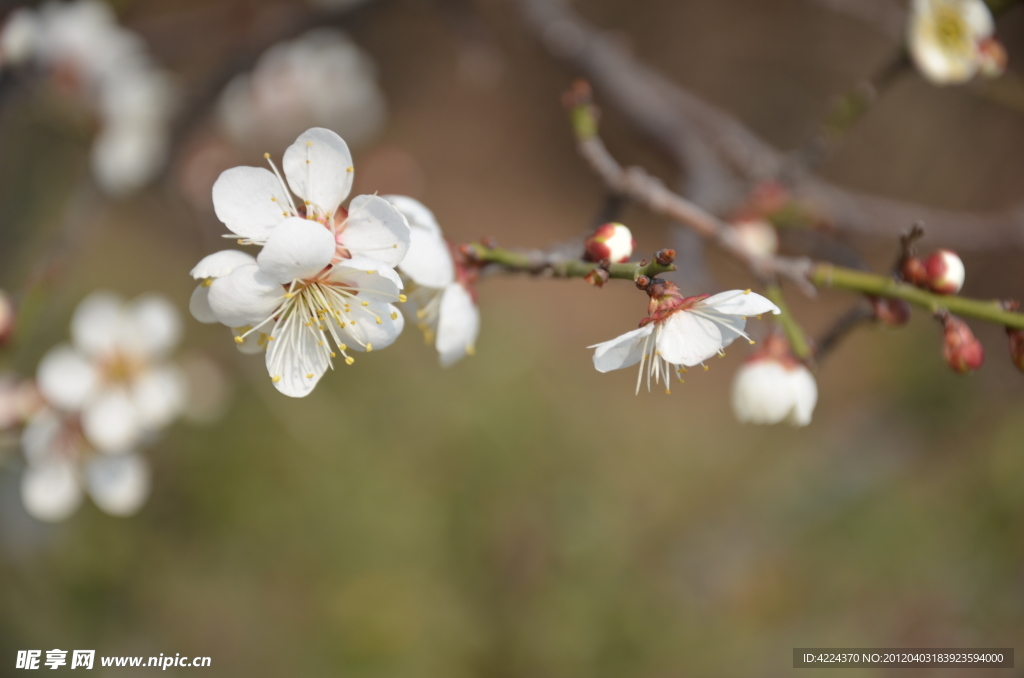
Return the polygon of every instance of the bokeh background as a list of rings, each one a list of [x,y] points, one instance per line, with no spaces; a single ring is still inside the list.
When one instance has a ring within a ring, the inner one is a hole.
[[[326,376],[310,398],[294,401],[275,392],[259,358],[237,355],[223,328],[188,322],[184,350],[216,361],[230,380],[230,399],[220,419],[175,425],[151,451],[155,488],[146,508],[129,520],[107,517],[90,504],[59,526],[37,523],[20,507],[17,451],[6,450],[0,470],[0,675],[11,675],[17,649],[92,648],[102,655],[186,654],[212,656],[212,669],[169,669],[167,675],[417,677],[788,676],[793,646],[1012,647],[1024,639],[1024,376],[1009,365],[1002,329],[973,325],[989,354],[987,367],[971,377],[956,376],[943,364],[937,323],[920,313],[903,331],[860,329],[819,367],[820,405],[809,428],[740,426],[728,407],[730,381],[747,348],[734,349],[667,395],[633,393],[634,371],[598,375],[585,348],[635,327],[647,300],[630,285],[492,277],[479,286],[483,323],[476,356],[444,371],[412,327],[397,345]],[[497,0],[379,0],[348,9],[336,23],[375,60],[390,114],[378,137],[356,149],[357,192],[407,193],[427,203],[456,242],[491,236],[504,245],[542,247],[580,235],[603,205],[604,192],[575,151],[558,96],[578,73],[552,58],[525,27],[517,3]],[[17,291],[31,278],[40,301],[30,338],[4,357],[6,366],[29,376],[44,350],[64,339],[73,305],[94,288],[167,293],[186,313],[192,265],[222,242],[207,191],[220,168],[261,162],[260,153],[226,145],[206,109],[159,184],[119,201],[81,190],[91,132],[90,125],[43,93],[4,94],[0,111],[0,287]],[[580,0],[575,7],[660,71],[735,114],[776,145],[793,148],[814,131],[835,96],[890,61],[898,48],[868,25],[800,0]],[[1018,202],[1024,185],[1024,113],[969,88],[935,88],[911,72],[900,77],[823,168],[827,177],[852,187],[950,209],[996,209]],[[149,0],[114,3],[126,25],[139,32],[188,97],[201,97],[209,73],[228,70],[277,30],[309,12],[307,5],[236,0]],[[965,254],[968,296],[1024,298],[1024,271],[1019,250]],[[672,166],[610,108],[602,119],[606,143],[619,158],[674,180]],[[807,301],[793,294],[790,304],[811,334],[820,333],[854,301],[838,293]],[[644,255],[669,243],[670,224],[630,206],[623,215]],[[1018,7],[999,20],[1012,75],[1024,50],[1024,14]],[[752,285],[749,275],[711,251],[714,291]],[[894,241],[846,238],[879,271],[892,262]]]

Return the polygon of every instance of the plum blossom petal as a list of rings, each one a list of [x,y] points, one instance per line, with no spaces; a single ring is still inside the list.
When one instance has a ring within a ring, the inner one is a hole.
[[[195,288],[190,298],[189,305],[189,310],[192,316],[201,323],[210,324],[218,322],[216,314],[213,311],[209,304],[209,294],[210,286],[204,282]]]
[[[313,128],[300,135],[285,152],[283,158],[283,169],[289,185],[294,193],[310,203],[322,215],[333,215],[342,202],[350,193],[354,176],[352,158],[347,145],[342,138],[332,131],[324,128]]]
[[[775,304],[761,295],[745,290],[731,290],[714,295],[703,300],[696,305],[700,309],[710,308],[720,313],[741,316],[754,316],[769,312],[776,314],[782,312]]]
[[[269,236],[274,227],[286,218],[294,215],[290,206],[290,198],[278,178],[271,172],[262,168],[243,166],[225,170],[213,185],[213,202],[217,218],[234,233],[253,242],[262,242]]]
[[[246,325],[255,325],[261,323],[274,312],[282,300],[285,290],[279,283],[261,271],[257,265],[239,267],[226,276],[217,279],[210,285],[209,304],[219,322],[230,327],[240,327]]]
[[[611,340],[587,347],[596,349],[593,358],[594,366],[598,371],[603,373],[632,366],[640,361],[643,355],[645,343],[655,329],[654,324],[648,324],[643,327],[633,330]]]
[[[478,309],[471,295],[464,286],[458,283],[453,283],[445,288],[440,301],[439,316],[435,345],[440,357],[440,362],[443,367],[448,367],[475,350],[475,344],[479,331],[480,319]]]
[[[405,217],[409,225],[410,233],[410,242],[408,251],[400,264],[400,271],[418,285],[435,288],[445,288],[455,280],[455,268],[450,249],[432,212],[418,201],[405,196],[389,195],[383,197],[394,205]]]
[[[85,479],[88,492],[97,506],[106,513],[114,516],[123,517],[133,515],[142,507],[149,495],[151,483],[151,474],[148,462],[138,454],[132,453],[101,456],[90,461],[85,467]]]
[[[373,304],[366,309],[368,311],[367,320],[360,319],[355,325],[349,324],[342,329],[352,342],[349,347],[355,350],[362,351],[378,350],[390,346],[398,337],[404,328],[404,317],[394,305]]]
[[[405,216],[392,204],[379,196],[363,195],[355,198],[350,202],[348,218],[337,237],[338,243],[354,254],[361,254],[373,258],[387,266],[393,267],[402,262],[409,248],[410,240],[410,228]]]
[[[277,226],[267,240],[257,259],[260,271],[280,283],[289,283],[293,280],[313,277],[325,268],[334,256],[335,242],[331,232],[317,222],[300,218],[289,218]]]
[[[197,280],[222,277],[230,273],[239,266],[256,264],[256,259],[248,253],[236,250],[223,250],[204,257],[190,272],[191,277]]]
[[[93,395],[100,381],[100,375],[94,364],[68,345],[56,347],[47,353],[41,361],[37,371],[37,378],[40,390],[45,399],[55,407],[69,411],[80,409]]]
[[[327,278],[329,282],[344,285],[357,300],[388,304],[399,300],[402,281],[395,271],[377,262],[364,257],[354,257],[353,259],[345,260],[333,267]]]
[[[696,365],[718,353],[723,346],[722,334],[717,323],[691,312],[681,311],[673,314],[663,323],[657,342],[657,349],[663,359],[673,364],[687,366]]]
[[[180,341],[182,330],[181,318],[177,308],[163,296],[154,294],[146,294],[137,298],[128,305],[127,313],[133,321],[136,336],[135,341],[141,354],[149,358],[161,357],[170,352]]]
[[[123,388],[110,388],[88,403],[82,411],[82,429],[89,442],[98,450],[109,453],[125,452],[136,444],[141,434],[139,416],[129,395]]]
[[[285,395],[292,397],[304,397],[311,392],[330,365],[330,357],[320,346],[318,336],[304,326],[304,317],[294,311],[286,318],[277,322],[273,329],[274,339],[268,342],[266,353],[266,364],[268,372],[276,389]]]
[[[21,494],[23,503],[28,513],[38,520],[49,522],[60,522],[75,512],[81,503],[83,495],[74,465],[65,461],[54,461],[42,465],[26,468],[21,480]]]

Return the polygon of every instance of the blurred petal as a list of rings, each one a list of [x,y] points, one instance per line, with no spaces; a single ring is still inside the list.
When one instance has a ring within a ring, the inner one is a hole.
[[[261,271],[280,283],[289,283],[293,280],[313,277],[324,269],[334,256],[336,244],[332,233],[325,227],[317,222],[296,217],[285,220],[274,229],[257,258],[258,265]]]
[[[181,337],[182,325],[179,311],[167,298],[157,294],[147,294],[139,297],[130,304],[128,311],[133,320],[136,334],[136,343],[142,354],[150,357],[165,355],[177,345]]]
[[[186,392],[184,377],[178,368],[172,365],[166,365],[158,368],[147,370],[132,382],[131,396],[140,426],[150,430],[159,430],[173,421],[180,413],[184,403]]]
[[[96,449],[109,453],[118,453],[132,448],[137,442],[141,434],[139,416],[128,393],[119,388],[105,390],[84,408],[82,414],[82,428],[87,439]]]
[[[410,228],[405,217],[396,207],[379,196],[363,195],[353,199],[349,206],[349,213],[343,230],[337,237],[339,243],[355,255],[362,255],[370,257],[390,267],[398,265],[406,255],[410,244]]]
[[[294,193],[310,202],[324,214],[332,216],[342,202],[350,193],[354,176],[352,158],[346,143],[335,132],[322,128],[313,128],[300,135],[285,152],[283,158],[283,169],[289,185]]]
[[[100,291],[91,293],[79,303],[72,317],[71,326],[71,336],[74,343],[78,348],[91,355],[107,353],[117,348],[122,338],[124,300],[119,296],[109,292]]]
[[[151,474],[148,462],[138,454],[130,453],[99,457],[89,462],[85,468],[85,479],[88,491],[93,500],[100,509],[111,515],[122,517],[133,515],[143,506],[149,495],[151,482]]]
[[[208,324],[218,322],[215,314],[209,304],[209,286],[205,284],[200,284],[194,290],[189,302],[189,309],[192,316],[200,322]]]
[[[222,173],[213,186],[213,203],[217,218],[233,232],[252,241],[261,242],[267,238],[274,227],[288,216],[292,216],[288,196],[277,177],[267,169],[252,167],[235,167]]]
[[[78,508],[82,500],[82,491],[73,465],[67,462],[57,462],[37,467],[30,467],[25,470],[21,483],[21,493],[23,504],[30,515],[39,520],[49,522],[58,522],[67,518]]]
[[[95,366],[80,353],[67,344],[50,350],[42,359],[37,370],[37,379],[40,390],[46,400],[56,407],[68,411],[80,409],[93,394],[99,383],[100,376]]]
[[[262,323],[277,308],[283,298],[285,291],[281,285],[265,274],[255,265],[239,267],[226,276],[216,279],[211,285],[208,299],[210,306],[219,322],[230,327],[237,327]]]
[[[392,203],[406,218],[410,229],[410,243],[408,251],[400,264],[400,271],[418,285],[437,288],[443,288],[455,280],[455,269],[450,249],[431,211],[414,199],[403,196],[388,196],[384,198]]]
[[[651,334],[654,328],[653,323],[626,333],[608,341],[587,347],[596,349],[592,360],[597,371],[604,373],[614,370],[625,368],[640,362],[645,341]]]
[[[446,288],[440,301],[439,320],[436,335],[435,347],[440,355],[441,365],[445,367],[453,364],[469,353],[473,351],[479,330],[479,311],[470,293],[459,283],[453,283]]]

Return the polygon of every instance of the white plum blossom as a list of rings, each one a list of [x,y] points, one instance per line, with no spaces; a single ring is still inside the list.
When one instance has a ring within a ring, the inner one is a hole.
[[[398,270],[411,284],[408,294],[416,313],[418,324],[428,343],[435,346],[442,366],[447,367],[474,352],[480,321],[474,290],[470,286],[468,272],[457,262],[432,212],[419,202],[407,196],[385,196],[406,218],[409,224],[411,241],[409,249]]]
[[[21,480],[22,501],[29,514],[39,520],[53,522],[64,520],[78,509],[86,492],[101,510],[113,516],[128,516],[137,512],[148,497],[150,486],[150,466],[143,456],[128,450],[113,454],[98,452],[84,435],[78,417],[46,408],[38,413],[27,425],[22,434],[22,446],[27,464]]]
[[[74,312],[71,329],[72,343],[55,347],[44,356],[38,367],[37,381],[42,397],[61,414],[80,414],[82,434],[92,447],[107,453],[118,453],[132,450],[143,440],[171,423],[179,415],[185,396],[185,386],[181,371],[167,358],[180,339],[181,330],[179,313],[164,297],[146,294],[128,303],[112,293],[96,292],[85,298]]]
[[[766,424],[787,423],[797,427],[810,424],[818,396],[816,381],[806,366],[792,356],[788,342],[776,333],[772,333],[759,351],[742,365],[735,377],[732,390],[732,405],[735,416],[741,423]]]
[[[155,66],[145,44],[138,35],[120,26],[111,6],[97,0],[75,0],[71,2],[58,2],[51,0],[35,10],[23,9],[11,14],[0,33],[0,66],[33,63],[60,88],[90,106],[101,120],[100,130],[91,150],[92,172],[102,188],[112,194],[123,194],[138,188],[152,179],[163,166],[168,152],[170,116],[173,112],[174,94],[168,75]]]
[[[283,154],[284,178],[271,162],[274,171],[244,166],[225,171],[212,188],[216,216],[239,238],[239,243],[263,246],[255,259],[239,251],[224,251],[207,257],[192,271],[193,277],[203,280],[190,305],[196,318],[203,322],[217,321],[235,330],[238,345],[253,352],[265,351],[267,370],[277,390],[296,398],[308,395],[339,354],[348,365],[355,361],[348,351],[374,351],[390,345],[402,331],[405,322],[393,303],[405,300],[402,281],[395,269],[409,250],[410,232],[405,217],[385,199],[367,194],[351,199],[347,210],[341,207],[351,188],[354,170],[346,142],[329,129],[313,128],[302,134]]]
[[[1000,74],[1005,66],[1006,52],[993,37],[994,21],[990,10],[983,0],[913,0],[912,12],[908,28],[908,43],[911,54],[918,68],[927,79],[936,84],[952,84],[965,82],[979,72],[991,76]]]
[[[302,131],[311,127],[324,127],[334,130],[350,143],[357,145],[367,141],[379,132],[388,115],[385,99],[377,83],[376,68],[370,56],[362,50],[344,33],[335,29],[317,28],[293,40],[276,44],[263,53],[252,71],[235,77],[221,94],[218,110],[223,127],[232,141],[241,148],[250,148],[255,144],[284,145]]]
[[[668,394],[673,371],[677,375],[719,353],[736,339],[742,337],[754,343],[744,331],[746,318],[768,312],[777,314],[781,311],[768,299],[749,290],[732,290],[711,296],[683,297],[673,283],[655,279],[647,290],[651,298],[648,316],[641,321],[641,326],[614,339],[588,347],[596,349],[593,358],[595,368],[602,373],[640,364],[636,390],[638,394],[646,370],[647,387],[650,391],[652,377],[657,384],[663,379]]]

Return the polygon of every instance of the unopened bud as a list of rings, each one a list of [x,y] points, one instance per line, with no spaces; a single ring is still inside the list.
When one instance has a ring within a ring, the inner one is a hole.
[[[12,337],[14,330],[16,313],[13,301],[6,291],[0,289],[0,346],[6,344]]]
[[[1009,344],[1009,350],[1012,362],[1019,370],[1024,371],[1024,330],[1018,329],[1007,328]]]
[[[963,285],[965,278],[965,268],[963,262],[955,252],[945,249],[940,249],[921,259],[910,257],[903,262],[902,273],[905,279],[914,284],[929,289],[935,293],[947,295],[959,292]]]
[[[891,327],[900,327],[904,325],[909,321],[911,314],[911,307],[905,300],[885,297],[878,297],[870,296],[869,299],[872,305],[875,319],[880,322]]]
[[[676,254],[675,250],[671,249],[662,249],[655,253],[654,258],[657,263],[662,266],[669,266],[673,264],[675,260]]]
[[[641,275],[636,278],[635,283],[637,288],[641,290],[647,290],[651,284],[652,280],[647,276]]]
[[[584,276],[585,281],[590,284],[600,288],[609,280],[609,274],[607,270],[601,267],[596,267]]]
[[[965,374],[979,369],[984,361],[984,350],[982,345],[975,337],[967,324],[963,321],[951,315],[944,315],[942,319],[944,334],[943,356],[952,369],[958,373]]]
[[[778,252],[779,242],[776,230],[770,223],[762,219],[753,219],[736,222],[733,226],[737,242],[748,255],[755,258],[762,258],[774,256]]]
[[[621,223],[608,223],[601,226],[584,241],[584,260],[596,262],[607,259],[614,263],[624,263],[628,261],[632,254],[635,247],[635,241],[629,229]]]
[[[1006,50],[998,40],[990,37],[983,40],[978,44],[978,62],[982,75],[991,78],[997,77],[1001,75],[1005,72],[1007,63],[1007,54]]]

